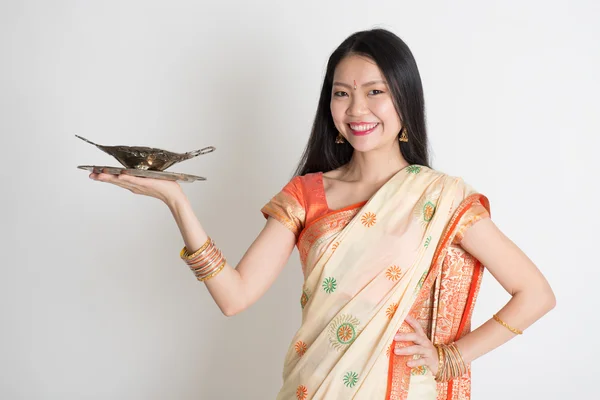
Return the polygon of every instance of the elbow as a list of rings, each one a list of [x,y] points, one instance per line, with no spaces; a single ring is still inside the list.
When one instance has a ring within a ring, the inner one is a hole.
[[[551,287],[547,281],[546,281],[539,292],[538,297],[540,303],[546,313],[550,311],[555,308],[556,304],[556,297]]]
[[[535,299],[535,303],[537,303],[539,311],[544,315],[554,309],[556,305],[556,298],[554,293],[548,284],[544,289],[537,291],[534,297]]]
[[[228,317],[232,317],[240,313],[246,309],[246,307],[245,306],[232,304],[233,305],[229,305],[221,307],[220,308],[220,309],[224,316]]]
[[[556,298],[554,293],[551,288],[549,288],[546,294],[546,302],[545,300],[546,307],[548,312],[555,308],[556,306]]]
[[[239,310],[232,308],[226,308],[221,310],[224,316],[228,317],[232,317],[238,314],[241,310]]]
[[[519,291],[512,296],[522,299],[527,304],[527,308],[533,311],[540,316],[544,315],[556,307],[556,298],[553,291],[549,285],[544,285],[537,288],[531,288],[528,290]]]

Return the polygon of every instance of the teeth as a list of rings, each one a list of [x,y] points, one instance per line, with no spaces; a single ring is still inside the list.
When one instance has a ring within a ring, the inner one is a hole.
[[[372,124],[358,125],[350,124],[350,128],[353,130],[358,131],[367,131],[371,129],[372,129],[378,125],[378,123],[376,123]]]

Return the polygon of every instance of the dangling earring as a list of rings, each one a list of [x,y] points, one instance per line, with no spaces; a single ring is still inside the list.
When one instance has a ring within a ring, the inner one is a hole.
[[[406,127],[403,127],[400,133],[399,140],[401,142],[408,142],[408,139]]]
[[[344,137],[340,134],[342,133],[338,133],[338,137],[337,135],[335,142],[337,144],[341,144],[345,143]]]

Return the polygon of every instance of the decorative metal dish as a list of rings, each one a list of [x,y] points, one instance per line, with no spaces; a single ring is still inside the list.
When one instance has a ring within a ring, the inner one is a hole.
[[[96,173],[106,173],[115,175],[126,174],[134,176],[158,179],[178,181],[188,182],[201,181],[207,180],[205,179],[207,178],[198,176],[180,173],[160,171],[141,170],[116,167],[100,166],[89,166],[83,165],[76,168]]]
[[[97,147],[106,153],[114,157],[124,168],[117,167],[95,166],[83,165],[78,168],[98,173],[103,172],[117,175],[123,173],[135,176],[171,180],[181,180],[187,182],[202,180],[206,180],[206,178],[181,173],[165,172],[166,169],[177,163],[214,151],[215,147],[211,146],[195,151],[184,153],[176,153],[162,149],[137,146],[107,146],[94,143],[89,140],[77,135],[74,135],[78,138]]]

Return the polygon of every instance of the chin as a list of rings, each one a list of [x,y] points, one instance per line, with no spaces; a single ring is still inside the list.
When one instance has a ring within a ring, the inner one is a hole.
[[[390,148],[394,145],[393,141],[389,143],[388,142],[384,142],[380,140],[372,141],[374,140],[365,140],[361,139],[349,141],[355,151],[364,153],[376,150],[380,150],[386,148]]]
[[[366,153],[370,151],[377,150],[378,146],[366,144],[364,143],[351,143],[352,146],[354,150],[355,151],[363,153]]]

